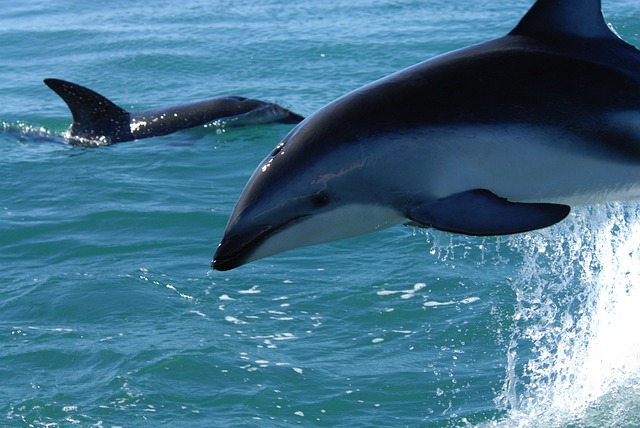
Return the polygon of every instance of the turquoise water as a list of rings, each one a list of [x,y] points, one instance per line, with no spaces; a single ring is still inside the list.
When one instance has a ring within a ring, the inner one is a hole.
[[[221,95],[239,95],[273,101],[306,115],[349,90],[439,53],[504,34],[518,21],[532,1],[389,1],[283,2],[207,1],[99,2],[27,0],[3,3],[0,18],[0,250],[0,426],[256,426],[561,427],[640,426],[640,312],[640,206],[614,204],[575,210],[565,222],[543,231],[507,238],[473,238],[400,227],[345,241],[295,250],[228,272],[209,272],[209,263],[237,197],[256,165],[290,129],[289,125],[197,129],[103,148],[69,147],[61,136],[71,122],[65,104],[41,82],[46,77],[62,78],[93,88],[127,109],[138,110]],[[606,18],[627,41],[640,47],[640,10],[635,0],[604,1]]]

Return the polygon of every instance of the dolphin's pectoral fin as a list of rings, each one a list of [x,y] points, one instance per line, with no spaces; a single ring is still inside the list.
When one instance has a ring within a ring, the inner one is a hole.
[[[550,226],[564,219],[570,213],[570,207],[565,205],[545,203],[515,203],[500,197],[485,189],[477,189],[460,193],[426,204],[416,207],[409,212],[407,217],[412,220],[411,224],[423,227],[430,227],[450,232],[479,236],[504,235],[525,232]]]

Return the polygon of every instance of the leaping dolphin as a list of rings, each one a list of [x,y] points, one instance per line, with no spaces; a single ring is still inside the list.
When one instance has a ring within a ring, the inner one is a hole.
[[[69,129],[68,138],[72,145],[104,145],[169,134],[181,130],[206,124],[217,120],[221,120],[233,125],[257,124],[274,122],[295,124],[304,118],[279,105],[258,100],[235,96],[219,97],[168,107],[132,113],[121,108],[103,96],[85,87],[59,79],[45,79],[44,82],[66,102],[72,113],[73,123]]]
[[[613,34],[603,19],[600,0],[538,0],[512,31],[504,37],[439,56],[362,87],[330,103],[296,126],[258,167],[239,198],[212,263],[213,269],[226,270],[293,248],[341,239],[404,223],[458,233],[484,236],[520,233],[550,226],[567,217],[571,205],[640,198],[640,52]]]

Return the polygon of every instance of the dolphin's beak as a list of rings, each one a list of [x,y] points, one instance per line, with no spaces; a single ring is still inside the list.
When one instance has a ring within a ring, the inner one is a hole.
[[[277,228],[270,225],[265,225],[238,231],[236,226],[227,230],[221,242],[218,247],[211,263],[211,267],[216,270],[223,271],[231,270],[248,262],[251,255],[260,243]]]
[[[223,271],[230,270],[245,264],[251,261],[259,259],[275,253],[271,252],[266,253],[258,252],[262,255],[256,255],[256,250],[258,250],[265,241],[276,233],[308,217],[309,216],[302,215],[293,218],[285,222],[278,224],[265,224],[249,227],[244,227],[237,223],[232,226],[228,226],[215,254],[211,263],[211,267],[216,270]],[[275,252],[280,252],[284,250],[281,249]]]
[[[225,271],[233,269],[244,264],[244,254],[236,252],[234,255],[228,241],[222,241],[219,245],[213,257],[211,264],[212,269],[220,271]]]

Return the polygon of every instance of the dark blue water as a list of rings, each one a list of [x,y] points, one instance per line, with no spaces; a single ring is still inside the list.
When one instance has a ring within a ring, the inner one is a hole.
[[[353,239],[291,251],[230,272],[209,272],[209,263],[237,197],[256,165],[292,127],[279,124],[226,129],[211,127],[102,148],[70,147],[61,136],[72,121],[66,106],[41,80],[54,76],[91,87],[127,109],[138,110],[221,95],[239,95],[277,102],[305,116],[349,90],[439,53],[503,35],[516,23],[532,2],[352,2],[237,2],[188,0],[184,2],[26,2],[3,4],[0,16],[0,256],[0,426],[309,426],[518,426],[561,427],[640,426],[640,341],[636,331],[640,321],[640,212],[637,205],[609,205],[576,210],[565,222],[546,230],[509,238],[472,238],[400,227]],[[627,41],[640,46],[640,10],[635,1],[609,1],[604,3],[606,17]]]

